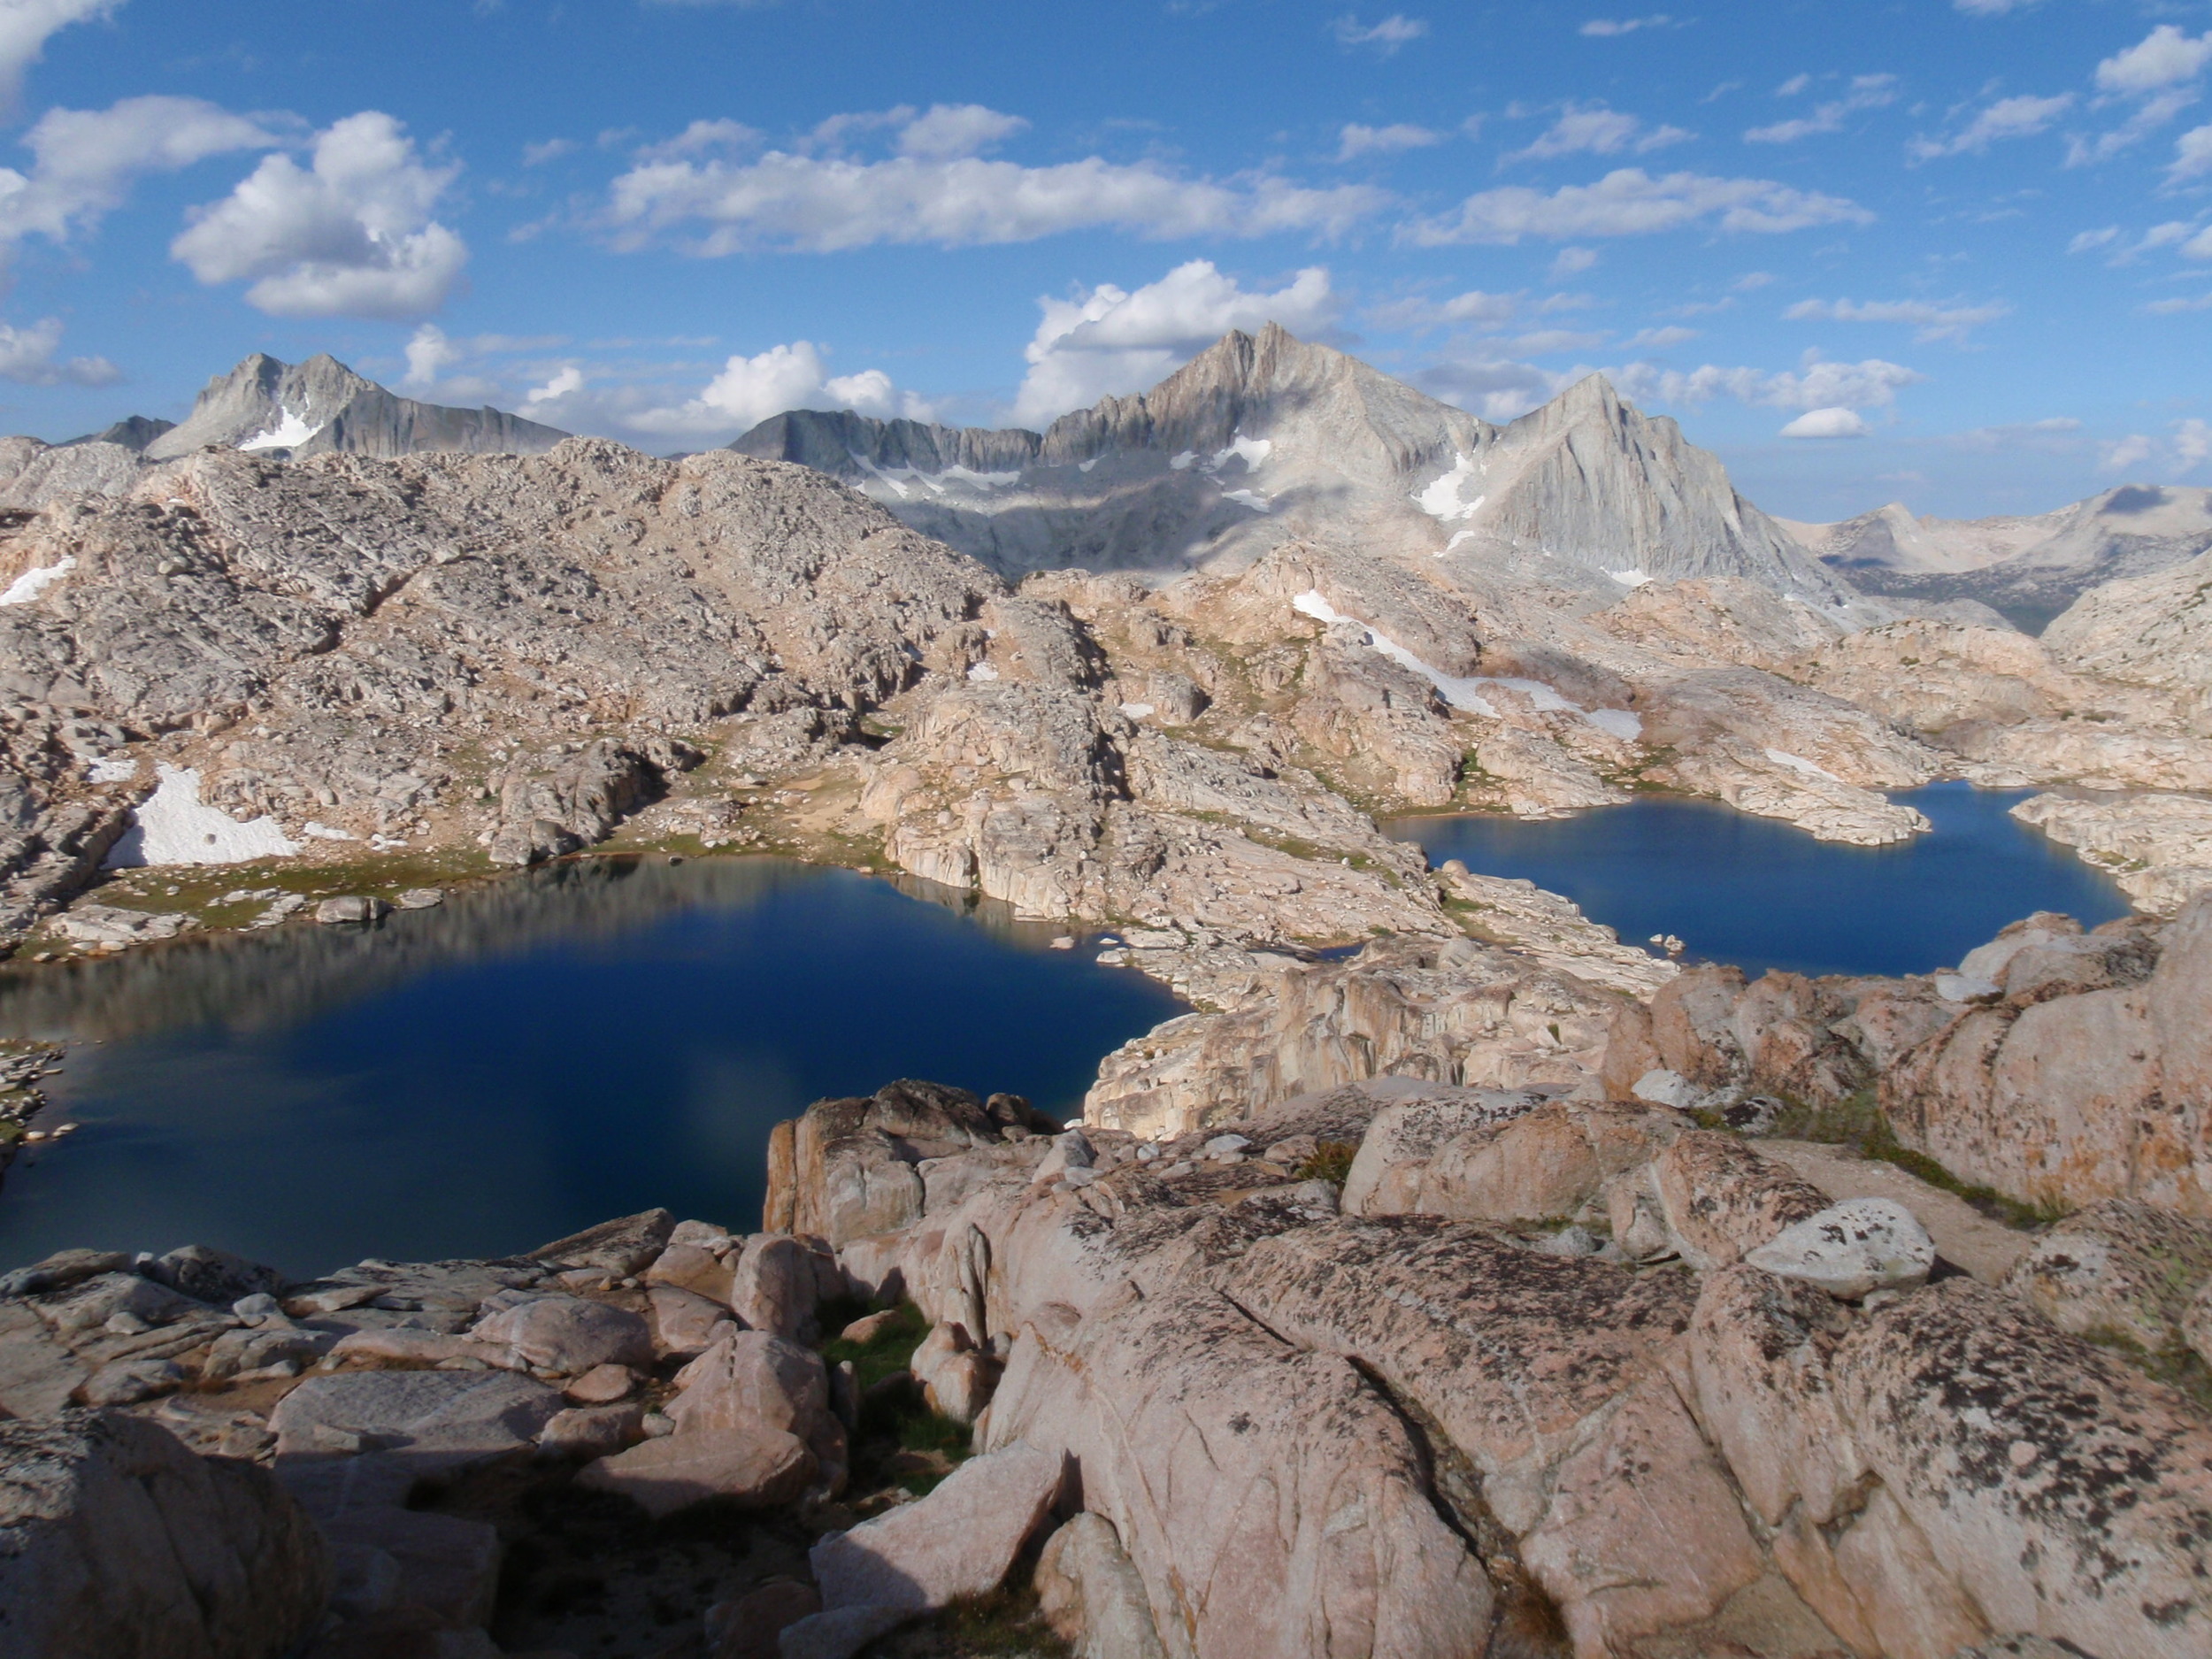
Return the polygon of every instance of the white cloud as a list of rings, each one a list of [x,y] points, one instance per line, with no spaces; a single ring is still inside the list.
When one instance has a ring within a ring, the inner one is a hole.
[[[1775,96],[1786,97],[1797,96],[1806,90],[1812,83],[1812,76],[1806,73],[1800,73],[1779,85],[1775,88]]]
[[[1577,246],[1567,246],[1561,249],[1552,261],[1548,273],[1551,280],[1559,281],[1594,267],[1599,262],[1599,256],[1595,250]]]
[[[2139,43],[2099,63],[2095,73],[2096,85],[2104,92],[2139,94],[2196,78],[2212,58],[2212,32],[2193,38],[2171,24],[2161,24]]]
[[[1025,242],[1070,231],[1110,227],[1159,239],[1205,234],[1249,236],[1291,232],[1339,234],[1383,204],[1383,193],[1363,186],[1305,188],[1268,173],[1220,180],[1181,178],[1156,163],[1115,164],[1098,157],[1041,167],[941,150],[1015,131],[1018,119],[974,106],[941,107],[921,116],[910,110],[826,120],[806,147],[767,151],[751,161],[674,154],[665,145],[642,157],[611,186],[606,217],[618,247],[636,249],[664,234],[698,227],[687,246],[701,254],[723,255],[764,248],[825,252],[885,243],[975,246]],[[885,125],[898,128],[896,142],[941,153],[902,153],[872,162],[839,154],[802,153]]]
[[[1564,187],[1548,195],[1525,187],[1507,187],[1471,195],[1453,214],[1415,223],[1401,234],[1423,247],[1474,242],[1516,243],[1525,235],[1562,239],[1655,234],[1716,218],[1724,231],[1778,233],[1825,224],[1871,222],[1873,216],[1847,199],[1788,188],[1772,180],[1721,178],[1681,172],[1655,178],[1637,168],[1616,170],[1593,185]]]
[[[1362,26],[1354,14],[1348,14],[1335,20],[1331,27],[1340,44],[1347,48],[1371,46],[1386,57],[1405,45],[1429,34],[1429,25],[1425,20],[1410,19],[1394,13],[1372,26]]]
[[[1844,97],[1818,104],[1810,115],[1747,130],[1743,135],[1747,142],[1792,143],[1808,136],[1842,131],[1851,113],[1886,106],[1897,99],[1896,76],[1886,73],[1855,76]],[[1786,95],[1802,87],[1809,78],[1801,75],[1778,90]]]
[[[2171,443],[2183,471],[2192,470],[2212,457],[2212,426],[2201,419],[2191,418],[2176,422]]]
[[[1617,154],[1628,150],[1644,153],[1692,138],[1694,134],[1669,125],[1648,130],[1638,116],[1614,111],[1603,104],[1583,105],[1569,103],[1551,127],[1525,149],[1508,154],[1502,160],[1548,159],[1577,153]]]
[[[283,154],[268,157],[223,201],[193,211],[190,224],[172,243],[172,252],[204,284],[251,280],[246,299],[273,315],[408,318],[437,310],[457,280],[468,252],[460,237],[430,216],[459,168],[423,165],[398,121],[382,112],[366,111],[344,119],[315,136],[311,167],[304,169]]]
[[[1485,359],[1448,359],[1416,372],[1411,377],[1414,384],[1432,396],[1494,422],[1509,421],[1549,400],[1572,379],[1580,377],[1576,370],[1555,375],[1533,365],[1501,358]]]
[[[24,384],[50,385],[65,382],[84,386],[104,386],[122,380],[120,370],[103,357],[78,357],[58,363],[54,358],[64,331],[60,319],[50,318],[23,328],[0,323],[0,379]]]
[[[950,105],[938,104],[905,125],[897,140],[901,154],[926,160],[950,160],[979,154],[1030,127],[1026,119],[991,110],[980,104]]]
[[[1380,127],[1349,123],[1340,129],[1338,161],[1348,161],[1367,154],[1391,153],[1442,143],[1445,134],[1411,124],[1395,124]]]
[[[1954,0],[1955,10],[1970,15],[1986,17],[2004,16],[2018,11],[2025,11],[2036,4],[2038,0]]]
[[[127,98],[103,111],[50,110],[22,141],[36,158],[29,175],[0,167],[0,243],[12,243],[34,231],[58,242],[90,227],[125,202],[132,181],[142,174],[179,170],[219,153],[272,146],[279,141],[259,123],[198,99],[167,96]]]
[[[522,149],[520,159],[525,167],[541,166],[573,152],[580,148],[576,142],[565,138],[555,138],[540,142],[527,143]]]
[[[523,399],[521,411],[526,418],[536,419],[554,412],[586,386],[586,376],[579,365],[568,365],[557,371],[547,382],[528,391]]]
[[[1031,365],[1016,399],[1012,416],[1018,423],[1033,426],[1110,394],[1126,394],[1148,388],[1233,328],[1253,332],[1271,320],[1300,334],[1325,329],[1340,313],[1342,303],[1325,267],[1308,267],[1275,293],[1247,291],[1208,261],[1194,260],[1178,267],[1159,280],[1129,292],[1107,283],[1071,299],[1040,298],[1042,319],[1025,354]]]
[[[2068,243],[2067,253],[2077,254],[2110,244],[2118,237],[2119,230],[2115,225],[2078,233]]]
[[[426,323],[419,327],[404,349],[407,369],[402,383],[411,388],[426,388],[437,383],[445,370],[463,360],[464,351],[435,326]]]
[[[2168,182],[2177,183],[2212,173],[2212,124],[2194,128],[2180,135],[2177,141],[2175,159],[2167,167]]]
[[[1847,407],[1832,406],[1812,410],[1786,423],[1778,435],[1795,439],[1841,439],[1864,437],[1872,430],[1862,416]]]
[[[1675,325],[1640,330],[1625,342],[1632,349],[1666,349],[1700,337],[1699,331]]]
[[[1940,441],[1954,448],[1983,453],[2013,449],[2055,455],[2078,455],[2084,442],[2079,435],[2083,424],[2077,419],[2055,416],[2033,421],[1970,429],[1946,436]]]
[[[1900,388],[1924,381],[1924,374],[1878,358],[1855,364],[1825,360],[1809,351],[1796,372],[1769,373],[1745,367],[1728,368],[1709,365],[1685,373],[1640,361],[1608,372],[1622,392],[1632,399],[1695,406],[1725,396],[1749,405],[1811,411],[1831,408],[1887,407]]]
[[[1378,326],[1391,329],[1424,329],[1449,325],[1470,326],[1479,332],[1493,332],[1510,321],[1517,312],[1521,296],[1471,290],[1440,303],[1414,296],[1378,306],[1368,312],[1369,319]]]
[[[2103,444],[2100,465],[2104,471],[2121,472],[2136,466],[2153,457],[2158,448],[2154,441],[2146,434],[2131,434],[2124,438]]]
[[[2147,313],[2154,315],[2172,315],[2208,310],[2212,310],[2212,292],[2191,297],[2171,297],[2150,303],[2143,308]]]
[[[1962,342],[1971,329],[2009,315],[2011,307],[2000,302],[1977,306],[1946,306],[1923,301],[1871,302],[1807,300],[1790,305],[1782,315],[1787,319],[1871,323],[1909,324],[1916,329],[1915,340],[1924,342],[1947,339]]]
[[[117,9],[122,0],[7,0],[0,7],[0,113],[12,112],[19,97],[23,78],[30,65],[39,60],[48,38],[69,24],[104,18]]]
[[[1577,32],[1585,37],[1596,38],[1617,37],[1644,29],[1666,27],[1672,19],[1668,14],[1653,14],[1648,16],[1624,19],[1593,19],[1580,25]]]
[[[623,423],[636,430],[664,435],[698,436],[741,434],[769,417],[793,409],[850,410],[879,418],[933,419],[933,410],[916,394],[898,389],[887,373],[876,369],[839,378],[827,375],[821,348],[803,340],[775,346],[751,357],[735,354],[699,394],[679,405],[639,409],[622,415]],[[532,395],[525,411],[554,413],[585,384],[580,372],[571,366]]]
[[[1947,139],[1915,138],[1908,150],[1915,159],[1928,160],[1966,153],[1984,153],[1992,142],[2025,138],[2040,134],[2075,103],[2074,94],[2067,93],[2047,97],[2024,95],[2001,100],[1985,107],[1963,128]]]

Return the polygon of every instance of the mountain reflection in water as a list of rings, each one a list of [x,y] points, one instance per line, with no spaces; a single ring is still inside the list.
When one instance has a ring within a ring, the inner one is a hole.
[[[864,1093],[899,1075],[1024,1093],[1049,1112],[1073,1113],[1103,1054],[1182,1008],[1152,981],[1048,946],[1056,927],[1014,921],[1005,907],[909,880],[892,882],[762,856],[687,862],[585,859],[453,893],[439,909],[395,915],[375,928],[284,927],[157,948],[68,966],[0,970],[0,1034],[71,1041],[65,1070],[47,1082],[57,1109],[86,1126],[64,1144],[26,1154],[0,1190],[0,1264],[18,1264],[64,1246],[161,1249],[188,1241],[212,1243],[305,1274],[369,1255],[412,1260],[515,1252],[608,1217],[657,1204],[745,1228],[758,1225],[767,1128],[821,1095]]]

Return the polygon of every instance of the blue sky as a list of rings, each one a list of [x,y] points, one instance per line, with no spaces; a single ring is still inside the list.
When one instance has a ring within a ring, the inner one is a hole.
[[[665,451],[709,446],[788,403],[1024,425],[1157,379],[1225,328],[1277,318],[1493,419],[1509,418],[1593,367],[1724,456],[1748,496],[1789,517],[1833,518],[1893,499],[1950,516],[2040,511],[2124,480],[2212,485],[2212,5],[2085,0],[1685,5],[1665,13],[1578,4],[1363,7],[1262,0],[1101,4],[674,0],[0,0],[0,90],[9,95],[0,173],[0,426],[58,440],[131,411],[180,417],[201,382],[256,349],[292,360],[324,349],[415,396],[501,405]]]

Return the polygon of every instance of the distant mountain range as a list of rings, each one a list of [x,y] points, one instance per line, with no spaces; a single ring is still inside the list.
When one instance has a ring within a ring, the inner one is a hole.
[[[1541,409],[1501,427],[1434,399],[1351,357],[1270,326],[1256,335],[1233,332],[1147,394],[1106,399],[1037,432],[949,427],[796,411],[764,421],[730,447],[757,457],[795,461],[833,474],[872,496],[910,525],[972,554],[1007,575],[1074,565],[1166,573],[1190,567],[1240,568],[1275,545],[1297,540],[1526,573],[1557,585],[1617,594],[1650,578],[1738,576],[1824,604],[1848,600],[1851,591],[1778,524],[1736,494],[1717,458],[1689,443],[1672,420],[1643,417],[1598,375],[1579,382]]]
[[[2212,489],[2126,484],[2046,514],[1970,520],[1916,518],[1899,503],[1829,526],[1783,522],[1798,541],[1864,592],[1926,601],[1971,599],[1987,604],[2028,631],[2037,632],[2089,588],[2107,581],[2163,571],[2212,549]]]
[[[1037,431],[958,427],[797,409],[764,421],[728,447],[828,473],[870,495],[912,526],[973,555],[1008,577],[1069,565],[1166,575],[1188,568],[1240,569],[1291,541],[1442,564],[1444,574],[1528,579],[1606,597],[1652,580],[1736,576],[1831,609],[1868,594],[1959,611],[1978,601],[2032,633],[2098,583],[2170,568],[2212,548],[2212,490],[2126,485],[2044,515],[1966,521],[1916,517],[1897,503],[1833,525],[1773,518],[1737,493],[1717,457],[1689,442],[1671,419],[1646,417],[1594,374],[1520,419],[1499,426],[1439,401],[1353,357],[1271,325],[1254,335],[1233,331],[1147,393],[1106,398]],[[136,415],[65,445],[0,440],[0,506],[28,506],[70,491],[125,489],[140,469],[213,444],[291,460],[338,450],[386,457],[426,451],[541,454],[570,434],[494,408],[457,409],[399,396],[324,354],[295,366],[257,353],[206,385],[181,425]]]

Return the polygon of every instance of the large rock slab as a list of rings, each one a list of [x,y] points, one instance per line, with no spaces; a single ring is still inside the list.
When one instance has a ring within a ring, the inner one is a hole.
[[[1347,1659],[1463,1659],[1489,1628],[1494,1600],[1485,1570],[1440,1513],[1429,1486],[1425,1450],[1392,1405],[1346,1359],[1288,1345],[1216,1293],[1174,1289],[1102,1306],[1082,1318],[1067,1308],[1043,1308],[1016,1339],[1005,1377],[979,1433],[992,1450],[1021,1442],[1071,1457],[1080,1471],[1086,1507],[1110,1520],[1141,1578],[1163,1640],[1175,1659],[1301,1659],[1320,1652]]]
[[[118,1414],[73,1413],[41,1421],[0,1423],[0,1650],[36,1659],[280,1659],[312,1631],[331,1586],[329,1555],[305,1513],[266,1472],[246,1463],[201,1459],[156,1424]]]
[[[2198,1287],[2212,1280],[2212,1225],[2133,1200],[2108,1200],[2079,1210],[2036,1240],[2006,1279],[2007,1286],[2062,1330],[2081,1335],[2116,1335],[2154,1353],[2181,1344],[2191,1298]]]
[[[1064,1479],[1061,1456],[1016,1442],[963,1463],[924,1498],[819,1541],[809,1556],[826,1612],[861,1607],[884,1607],[918,1611],[942,1607],[959,1598],[983,1595],[997,1587],[1051,1507]]]
[[[589,1464],[578,1478],[580,1485],[630,1498],[657,1518],[703,1502],[721,1499],[748,1509],[773,1508],[795,1501],[816,1478],[816,1459],[804,1443],[790,1433],[754,1424],[738,1427],[680,1432],[649,1440]]]
[[[1041,1617],[1073,1650],[1074,1659],[1166,1659],[1142,1582],[1108,1521],[1087,1511],[1078,1514],[1051,1534],[1040,1556],[1034,1578]]]
[[[732,1331],[677,1374],[678,1392],[663,1408],[677,1425],[675,1439],[706,1433],[764,1429],[791,1433],[810,1448],[824,1483],[833,1491],[841,1486],[848,1462],[844,1431],[831,1406],[826,1371],[819,1354],[765,1333]]]
[[[1933,1241],[1908,1209],[1892,1200],[1863,1197],[1836,1204],[1790,1226],[1744,1257],[1753,1265],[1782,1277],[1801,1280],[1839,1298],[1856,1299],[1878,1289],[1909,1289],[1925,1283],[1936,1260]]]
[[[1775,1238],[1786,1228],[1817,1215],[1830,1206],[1825,1194],[1778,1162],[1765,1157],[1738,1138],[1717,1131],[1686,1131],[1654,1159],[1651,1174],[1671,1236],[1684,1259],[1701,1270],[1728,1266]]]
[[[601,1364],[647,1365],[655,1358],[651,1329],[642,1317],[624,1308],[570,1295],[537,1296],[481,1319],[471,1333],[477,1342],[503,1346],[533,1369],[575,1376]]]
[[[419,1477],[442,1473],[525,1451],[565,1402],[559,1392],[531,1379],[503,1371],[432,1371],[342,1373],[312,1377],[290,1391],[270,1415],[280,1458],[376,1452]]]

